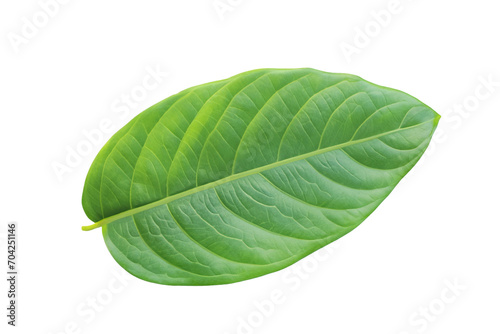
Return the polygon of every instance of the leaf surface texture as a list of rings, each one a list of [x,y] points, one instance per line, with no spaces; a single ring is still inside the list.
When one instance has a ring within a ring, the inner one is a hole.
[[[118,263],[133,275],[151,282],[174,285],[207,285],[231,283],[256,277],[282,269],[348,233],[372,213],[423,154],[438,123],[439,115],[420,101],[400,91],[375,85],[353,75],[328,73],[310,69],[263,69],[243,73],[227,79],[190,88],[170,97],[142,112],[114,135],[102,149],[91,166],[85,184],[82,201],[86,215],[101,227],[107,247]]]

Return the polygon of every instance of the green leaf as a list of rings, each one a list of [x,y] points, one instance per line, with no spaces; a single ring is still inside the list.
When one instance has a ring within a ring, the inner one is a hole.
[[[423,103],[405,93],[373,84],[353,75],[328,73],[310,69],[261,69],[240,74],[228,79],[193,87],[170,97],[142,112],[114,135],[100,152],[90,168],[85,184],[82,203],[86,214],[95,224],[82,229],[87,230],[102,226],[106,245],[117,262],[133,275],[151,282],[174,285],[206,285],[232,283],[260,276],[282,269],[350,232],[375,210],[423,154],[441,117]]]

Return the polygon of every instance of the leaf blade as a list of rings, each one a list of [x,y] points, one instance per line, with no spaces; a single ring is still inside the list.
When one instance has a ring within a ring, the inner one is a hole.
[[[109,200],[115,211],[101,208],[103,218],[94,226],[103,226],[104,238],[111,253],[123,267],[142,279],[164,284],[204,285],[230,283],[263,275],[283,268],[349,232],[361,223],[386,197],[424,153],[440,116],[419,101],[403,93],[371,84],[355,76],[332,74],[309,69],[289,70],[266,70],[246,72],[232,78],[191,88],[175,101],[182,99],[194,108],[186,118],[184,109],[168,109],[163,111],[162,120],[168,114],[176,116],[170,124],[177,125],[177,145],[171,145],[162,137],[163,131],[156,130],[156,137],[145,138],[156,157],[143,158],[143,163],[135,166],[130,183],[129,206]],[[100,205],[84,190],[84,209],[93,221]],[[161,163],[161,157],[174,154],[169,166],[163,165],[164,173],[153,163]],[[103,155],[96,158],[98,168],[102,167],[102,159],[109,159],[109,149],[105,146]],[[130,127],[120,135],[125,138],[130,135]],[[134,185],[134,174],[144,181]],[[148,109],[142,114],[162,114]],[[180,105],[169,98],[165,104]],[[150,122],[146,126],[159,128]],[[158,183],[148,188],[148,183]]]

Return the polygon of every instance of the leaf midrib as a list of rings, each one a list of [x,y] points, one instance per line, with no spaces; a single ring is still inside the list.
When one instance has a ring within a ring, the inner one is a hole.
[[[373,140],[396,132],[413,128],[432,122],[436,122],[434,118],[429,120],[409,127],[399,128],[383,133],[361,139],[352,141],[348,141],[344,143],[316,150],[269,164],[229,176],[200,186],[195,187],[185,191],[135,208],[127,210],[112,216],[107,217],[91,225],[82,227],[82,230],[89,231],[103,226],[117,220],[134,215],[141,212],[163,205],[167,204],[181,198],[233,181],[237,180],[241,178],[257,174],[290,163],[339,149]]]

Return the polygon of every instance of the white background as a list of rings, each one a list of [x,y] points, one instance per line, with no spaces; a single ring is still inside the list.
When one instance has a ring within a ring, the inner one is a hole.
[[[5,280],[0,284],[2,333],[72,333],[341,333],[345,334],[500,333],[499,191],[499,155],[500,57],[498,4],[491,0],[460,1],[402,0],[395,7],[390,0],[305,0],[220,0],[218,13],[212,0],[180,1],[71,0],[49,8],[53,16],[48,17],[37,0],[5,1],[0,5],[1,47],[0,75],[1,147],[0,181],[1,267],[5,273],[6,250],[5,243],[6,224],[11,221],[19,222],[19,316],[17,329],[6,325],[5,308],[7,301]],[[79,226],[89,224],[80,204],[85,175],[95,155],[109,137],[135,115],[151,105],[187,87],[263,67],[311,67],[327,71],[353,73],[375,83],[400,89],[424,101],[444,117],[427,154],[390,196],[360,227],[337,243],[330,253],[323,251],[296,264],[290,269],[234,285],[205,287],[171,287],[144,282],[127,274],[111,257],[98,230],[83,233]],[[79,148],[89,150],[58,177],[53,166],[67,165],[68,152]],[[132,93],[144,93],[128,110],[120,99]],[[154,69],[169,73],[149,82],[148,90],[140,87]],[[113,129],[104,133],[98,128],[104,119]],[[84,131],[94,134],[95,143],[89,147]],[[270,296],[278,294],[283,296],[271,306]],[[447,287],[458,283],[455,293]],[[255,303],[267,307],[263,312]]]

